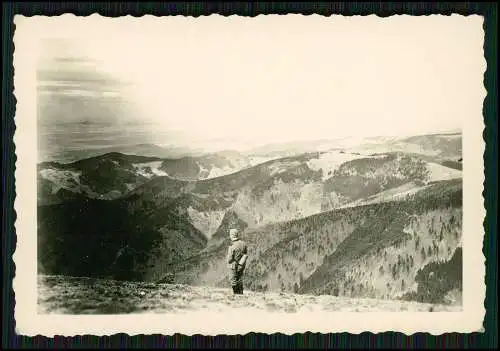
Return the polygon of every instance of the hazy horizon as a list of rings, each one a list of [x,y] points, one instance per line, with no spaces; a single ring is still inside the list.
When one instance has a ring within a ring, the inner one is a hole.
[[[39,153],[51,153],[53,149],[102,148],[123,145],[149,144],[215,151],[228,149],[242,151],[270,144],[316,140],[370,137],[399,137],[462,131],[463,120],[477,115],[474,102],[481,89],[469,89],[471,85],[482,85],[482,77],[476,74],[483,61],[481,28],[459,16],[387,18],[382,21],[377,17],[334,17],[311,21],[301,16],[282,16],[279,21],[267,21],[267,17],[223,19],[213,16],[192,20],[184,18],[168,18],[143,26],[137,22],[100,18],[87,26],[85,18],[65,17],[45,22],[40,40],[38,73]]]
[[[189,156],[197,156],[213,154],[221,152],[237,152],[249,156],[260,156],[259,152],[274,151],[288,151],[282,146],[289,146],[291,152],[294,147],[299,149],[304,145],[322,145],[322,147],[313,150],[304,146],[304,152],[319,151],[325,151],[335,149],[347,149],[361,145],[365,143],[381,143],[385,140],[400,140],[408,137],[432,135],[462,135],[462,131],[456,130],[450,130],[430,133],[419,133],[396,136],[391,136],[369,135],[362,137],[350,137],[330,139],[318,139],[278,142],[265,142],[243,148],[231,147],[231,145],[224,143],[219,147],[206,148],[202,147],[189,147],[189,145],[183,145],[151,143],[131,143],[104,145],[87,144],[86,146],[77,145],[72,148],[62,148],[58,146],[46,149],[41,152],[38,150],[38,162],[69,162],[90,157],[101,155],[112,152],[116,152],[130,155],[134,154],[143,155],[143,151],[134,153],[134,146],[138,152],[141,147],[146,149],[150,148],[146,155],[163,158],[177,158]],[[170,154],[176,155],[167,157],[163,154]],[[71,153],[73,156],[68,157]],[[157,147],[161,149],[154,149]]]

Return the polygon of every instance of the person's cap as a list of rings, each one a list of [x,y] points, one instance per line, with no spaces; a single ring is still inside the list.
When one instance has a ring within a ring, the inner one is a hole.
[[[234,228],[233,228],[229,230],[229,235],[232,240],[234,240],[238,238],[238,230]]]

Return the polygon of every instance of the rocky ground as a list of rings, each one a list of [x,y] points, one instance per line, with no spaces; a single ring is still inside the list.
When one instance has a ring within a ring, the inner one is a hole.
[[[40,314],[115,314],[138,313],[179,313],[191,311],[199,311],[222,312],[239,308],[272,312],[280,312],[293,313],[301,311],[341,311],[345,312],[406,311],[455,311],[460,310],[460,306],[433,305],[413,302],[369,299],[353,299],[341,297],[302,295],[283,293],[259,293],[246,290],[243,296],[233,296],[229,289],[220,289],[208,287],[197,287],[174,284],[158,284],[134,282],[126,282],[75,277],[57,276],[42,276],[38,276],[38,306]]]

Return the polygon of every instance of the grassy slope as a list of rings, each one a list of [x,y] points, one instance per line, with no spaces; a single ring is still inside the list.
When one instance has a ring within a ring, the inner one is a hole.
[[[325,296],[298,295],[286,293],[260,293],[246,290],[243,296],[233,296],[229,289],[190,286],[175,284],[160,284],[77,278],[58,276],[38,276],[38,313],[43,314],[49,313],[66,314],[109,314],[142,313],[226,312],[236,310],[244,315],[246,311],[259,312],[269,312],[294,313],[303,311],[324,312],[340,311],[347,312],[392,311],[396,312],[405,311],[454,311],[461,309],[457,306],[450,306],[402,301],[387,301],[371,299],[354,299]]]

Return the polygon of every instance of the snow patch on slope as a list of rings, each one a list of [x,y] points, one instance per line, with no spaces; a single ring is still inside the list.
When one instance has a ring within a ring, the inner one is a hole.
[[[277,156],[273,157],[264,157],[256,156],[252,156],[248,158],[249,160],[250,166],[254,166],[260,164],[273,160],[277,159],[278,158]]]
[[[210,171],[207,167],[206,169],[203,164],[199,162],[197,162],[197,164],[199,168],[199,174],[198,178],[201,179],[208,179],[206,178],[210,175]]]
[[[47,168],[40,171],[41,177],[53,183],[56,186],[52,189],[54,193],[58,191],[61,187],[62,188],[75,191],[79,189],[80,185],[80,180],[81,172],[72,171],[68,170],[60,170],[51,168]]]
[[[368,157],[364,155],[359,155],[347,153],[343,153],[336,151],[332,151],[321,154],[319,158],[308,160],[307,164],[309,168],[315,171],[322,170],[323,181],[331,177],[333,173],[338,167],[344,163],[355,159]]]
[[[133,164],[134,169],[135,168],[139,175],[149,178],[151,178],[154,176],[168,176],[168,174],[162,170],[160,168],[162,164],[162,161],[152,161],[154,162],[150,162]]]
[[[210,171],[210,172],[206,178],[207,179],[215,178],[230,174],[239,170],[239,169],[230,168],[228,167],[220,168],[216,167],[212,167]]]
[[[194,227],[201,231],[209,240],[217,230],[221,224],[225,214],[225,210],[213,211],[205,211],[207,212],[198,211],[190,206],[187,211],[190,218]]]
[[[426,165],[429,172],[429,180],[432,181],[448,180],[453,179],[462,178],[462,172],[463,171],[443,166],[435,163],[430,162]]]

